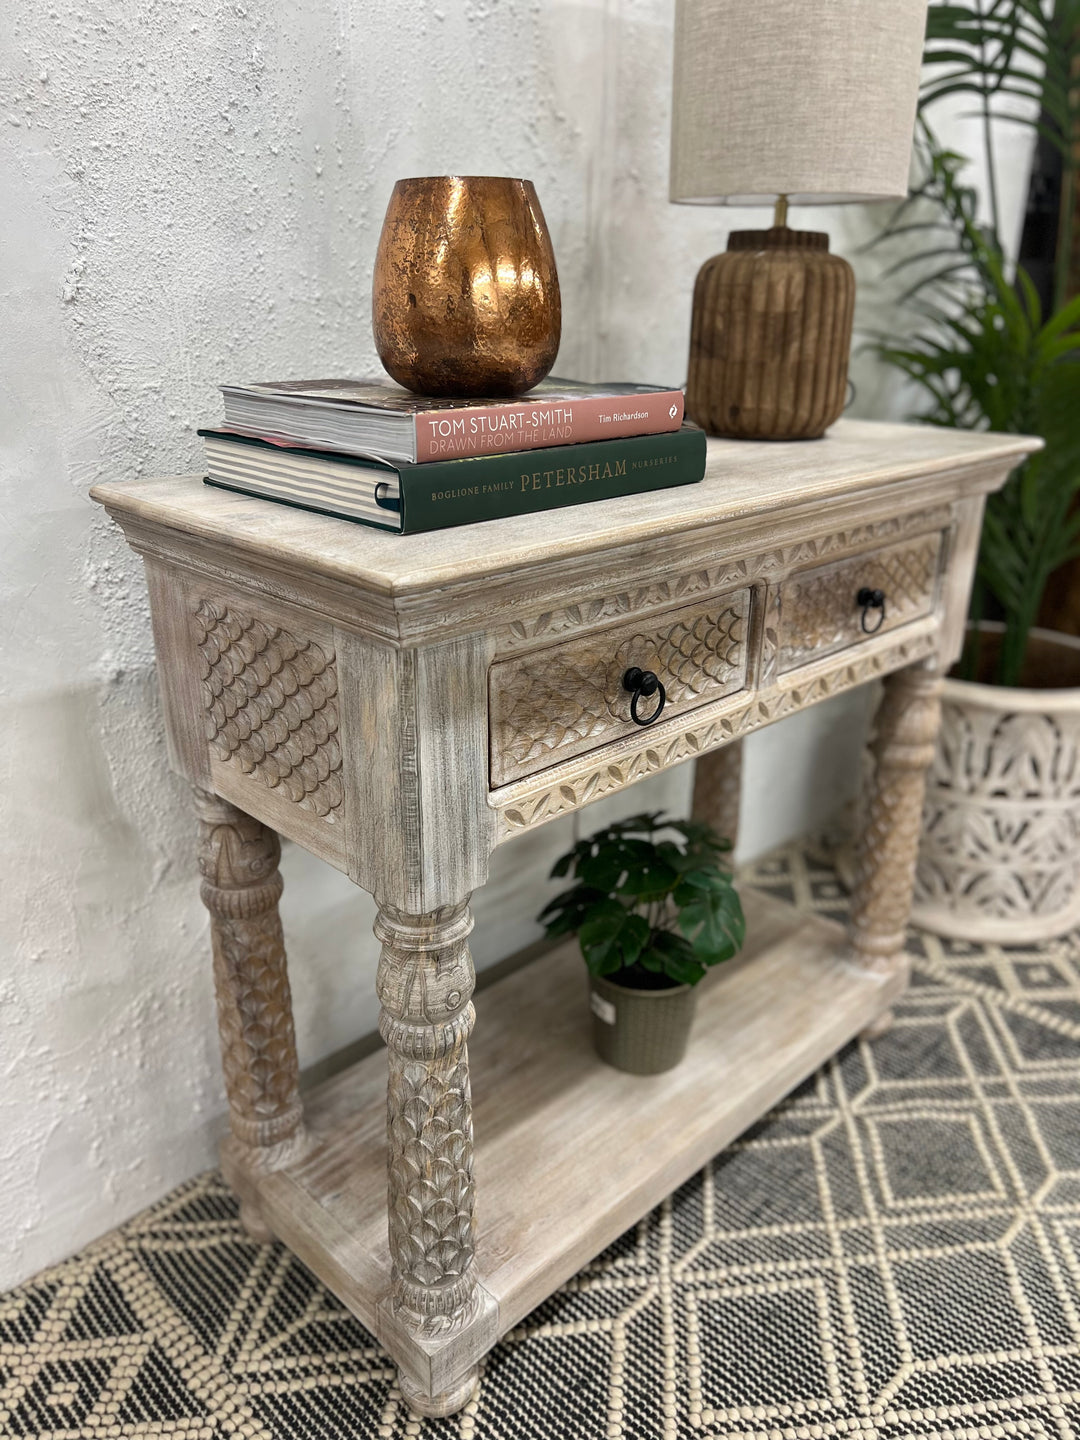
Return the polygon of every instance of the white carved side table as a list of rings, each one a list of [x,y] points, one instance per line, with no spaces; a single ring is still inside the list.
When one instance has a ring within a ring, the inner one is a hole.
[[[903,948],[926,767],[932,755],[942,674],[960,647],[984,498],[1038,441],[847,420],[820,442],[780,445],[713,441],[702,485],[405,539],[208,488],[194,477],[99,485],[94,492],[145,559],[172,764],[193,783],[202,830],[202,894],[211,915],[221,1046],[232,1121],[222,1160],[252,1234],[279,1236],[344,1302],[396,1358],[405,1395],[421,1413],[450,1414],[471,1396],[481,1356],[534,1306],[854,1035],[878,1025],[907,979]],[[606,1068],[591,1053],[581,963],[569,945],[484,991],[475,1038],[469,904],[496,844],[666,767],[701,756],[699,793],[731,798],[720,748],[781,717],[877,676],[888,676],[874,738],[875,778],[859,857],[851,933],[751,893],[746,953],[705,982],[688,1059],[667,1076],[632,1078]],[[282,932],[277,831],[326,860],[376,897],[382,954],[377,983],[386,1046],[301,1102]],[[631,665],[656,671],[668,691],[664,715],[648,729],[632,723],[622,677]]]

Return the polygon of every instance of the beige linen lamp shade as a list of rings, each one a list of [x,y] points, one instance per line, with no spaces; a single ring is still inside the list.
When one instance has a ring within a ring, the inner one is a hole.
[[[704,262],[694,290],[686,407],[689,416],[711,433],[754,439],[820,438],[845,407],[855,294],[854,274],[845,260],[830,253],[827,234],[787,228],[787,206],[903,198],[907,189],[928,0],[676,0],[670,198],[675,203],[751,205],[778,202],[774,224],[770,229],[732,232],[726,251]]]
[[[783,195],[798,204],[902,198],[906,192],[928,0],[677,0],[675,27],[670,200],[685,203],[763,204]]]

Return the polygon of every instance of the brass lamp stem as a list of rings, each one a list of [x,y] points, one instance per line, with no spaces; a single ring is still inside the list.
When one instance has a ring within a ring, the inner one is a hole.
[[[773,227],[785,227],[787,223],[788,207],[788,198],[786,194],[782,194],[777,197],[775,205]]]

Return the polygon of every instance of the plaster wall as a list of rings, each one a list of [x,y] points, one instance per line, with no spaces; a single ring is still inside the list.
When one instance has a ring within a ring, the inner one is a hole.
[[[86,493],[96,479],[194,470],[199,458],[195,427],[215,414],[222,379],[373,370],[368,297],[377,232],[393,180],[414,173],[516,173],[535,179],[558,253],[565,312],[560,374],[683,380],[693,273],[730,228],[762,217],[668,208],[665,201],[671,10],[666,0],[435,0],[229,0],[13,1],[0,16],[0,266],[4,342],[0,349],[0,867],[0,1290],[70,1252],[211,1162],[225,1109],[216,1053],[205,922],[193,880],[192,826],[183,786],[166,767],[141,566]],[[284,900],[302,1065],[313,1063],[374,1026],[372,904],[337,874],[286,846]],[[866,710],[864,699],[820,709],[750,743],[745,851],[761,849],[823,817],[855,781],[847,759]],[[497,851],[490,884],[476,897],[475,959],[482,966],[532,940],[551,862],[574,833],[569,819]],[[580,816],[582,827],[647,805],[686,809],[691,775],[686,767]]]

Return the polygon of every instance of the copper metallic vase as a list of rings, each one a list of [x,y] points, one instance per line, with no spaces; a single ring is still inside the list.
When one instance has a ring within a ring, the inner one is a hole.
[[[551,242],[534,187],[530,181],[500,177],[441,176],[398,180],[391,196],[376,256],[373,290],[373,324],[376,347],[384,367],[394,379],[416,393],[444,397],[507,396],[525,392],[548,374],[558,351],[561,329],[560,293]]]

